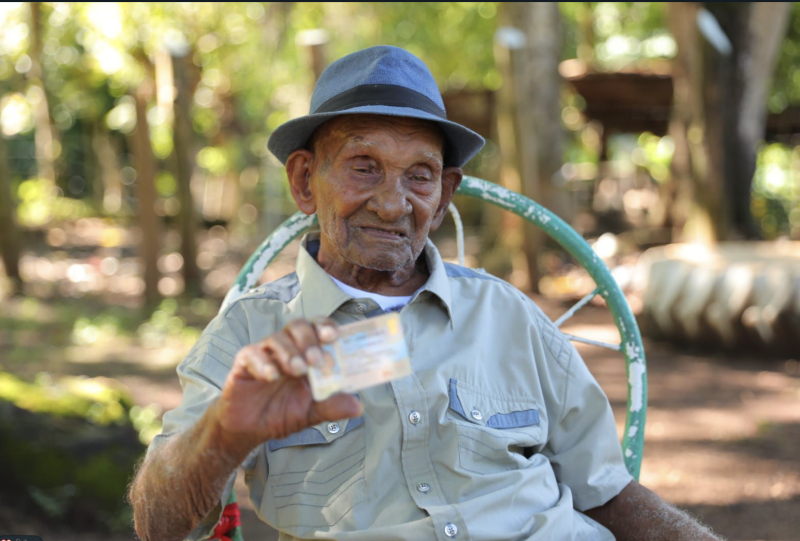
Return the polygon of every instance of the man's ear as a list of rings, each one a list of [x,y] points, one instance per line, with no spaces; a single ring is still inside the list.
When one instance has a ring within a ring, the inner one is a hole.
[[[286,170],[291,192],[294,199],[299,209],[305,214],[310,215],[316,212],[316,204],[314,195],[311,186],[311,170],[315,156],[314,153],[306,149],[298,149],[289,156],[286,162]]]
[[[458,188],[463,178],[463,170],[459,167],[446,167],[442,173],[442,189],[441,198],[431,225],[431,231],[435,231],[441,224],[454,194]]]

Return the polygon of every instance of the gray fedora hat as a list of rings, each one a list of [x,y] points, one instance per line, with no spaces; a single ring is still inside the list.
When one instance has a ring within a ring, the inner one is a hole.
[[[485,142],[481,136],[465,127],[448,120],[442,98],[434,79],[426,65],[414,55],[400,48],[389,46],[376,46],[350,54],[334,62],[324,70],[317,82],[312,96],[309,115],[294,119],[279,126],[271,135],[267,144],[270,151],[284,164],[292,152],[305,146],[315,130],[326,121],[345,114],[371,114],[417,118],[433,121],[441,127],[446,138],[445,159],[448,166],[462,166],[484,146]]]

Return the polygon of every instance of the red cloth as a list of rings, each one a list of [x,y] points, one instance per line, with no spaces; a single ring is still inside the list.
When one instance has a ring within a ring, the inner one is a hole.
[[[233,502],[225,507],[221,518],[214,530],[214,536],[210,539],[218,539],[221,541],[231,541],[231,537],[229,535],[234,528],[241,525],[240,514],[240,510],[237,502]]]

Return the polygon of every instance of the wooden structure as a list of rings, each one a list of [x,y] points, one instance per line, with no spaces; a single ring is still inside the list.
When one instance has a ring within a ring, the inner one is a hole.
[[[572,75],[566,75],[565,79],[586,102],[583,114],[589,120],[596,120],[603,126],[604,138],[613,133],[639,133],[647,131],[656,135],[662,136],[667,134],[673,102],[673,87],[672,78],[669,73],[645,72],[586,72]],[[800,135],[800,107],[792,106],[779,113],[770,113],[767,118],[765,134],[765,140],[769,142],[800,143],[796,136]]]
[[[452,121],[467,127],[487,139],[492,136],[495,111],[495,93],[488,90],[461,90],[459,91],[450,91],[443,94],[443,100],[447,113],[448,119]]]
[[[587,104],[583,112],[587,119],[598,121],[603,125],[603,133],[635,133],[648,131],[656,135],[666,135],[670,118],[673,93],[672,80],[670,75],[634,72],[630,73],[620,72],[612,73],[594,72],[567,78],[567,80],[583,98]]]

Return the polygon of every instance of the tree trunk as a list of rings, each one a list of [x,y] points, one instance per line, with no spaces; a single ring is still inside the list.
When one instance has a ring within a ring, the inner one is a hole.
[[[734,155],[740,158],[737,164],[730,163],[734,194],[730,211],[731,231],[734,237],[759,238],[760,234],[750,211],[752,181],[756,166],[756,146],[763,141],[765,133],[768,94],[779,51],[788,27],[791,4],[787,2],[754,2],[745,21],[745,47],[735,65],[741,82],[741,91],[736,115],[735,143],[740,150]]]
[[[325,50],[326,48],[327,38],[325,38],[323,42],[322,40],[305,45],[309,59],[310,67],[314,77],[314,86],[327,65]]]
[[[121,170],[117,151],[109,133],[103,127],[100,120],[93,122],[92,131],[92,148],[95,154],[99,173],[100,186],[97,191],[102,194],[101,206],[106,214],[113,214],[119,211],[122,205],[122,191]]]
[[[562,80],[558,70],[561,46],[560,31],[560,15],[557,3],[534,2],[525,4],[519,3],[514,5],[528,7],[519,15],[524,16],[520,21],[527,38],[527,45],[520,56],[522,61],[517,72],[524,87],[524,101],[518,102],[520,108],[526,110],[525,117],[520,113],[519,135],[521,144],[526,151],[522,153],[523,192],[563,218],[567,216],[565,194],[558,187],[563,159],[560,93]],[[531,259],[529,253],[529,264],[535,263]],[[536,150],[528,153],[527,149]]]
[[[136,183],[136,193],[139,203],[138,214],[139,222],[142,232],[142,241],[140,247],[140,256],[144,262],[145,298],[148,306],[154,306],[160,298],[158,287],[160,276],[157,263],[160,249],[161,229],[159,219],[154,210],[156,195],[155,185],[156,163],[149,137],[149,128],[147,120],[147,103],[151,94],[152,84],[149,80],[140,85],[134,94],[137,118],[136,127],[130,138],[131,147],[134,155],[137,173]]]
[[[193,93],[186,68],[186,63],[191,56],[177,56],[173,54],[172,60],[176,93],[174,105],[174,149],[180,210],[178,216],[178,223],[181,236],[181,254],[183,258],[183,275],[185,283],[185,291],[188,296],[198,296],[201,291],[201,277],[197,262],[197,246],[196,242],[197,224],[191,190],[191,180],[195,165],[193,129],[190,114],[190,99]]]
[[[668,3],[670,27],[678,45],[678,55],[674,63],[673,75],[675,98],[670,132],[676,143],[673,171],[676,181],[675,202],[673,206],[674,225],[682,228],[680,238],[710,241],[740,238],[758,238],[759,232],[750,213],[751,188],[756,162],[756,145],[763,139],[766,116],[766,96],[780,45],[785,34],[788,21],[789,5],[785,3],[706,3],[703,7],[713,15],[730,44],[730,51],[721,51],[706,39],[700,38],[697,28],[697,4]]]
[[[14,218],[15,212],[12,195],[10,174],[7,166],[6,143],[4,137],[0,134],[0,252],[7,277],[11,280],[12,294],[21,293],[22,282],[19,270],[20,244],[19,239],[20,233]]]
[[[741,65],[749,53],[748,21],[752,13],[752,3],[730,3],[718,8],[710,4],[704,4],[705,9],[712,13],[731,42],[732,50],[728,55],[721,54],[706,40],[703,44],[704,76],[703,93],[708,161],[707,176],[710,194],[715,195],[708,202],[714,219],[716,238],[720,240],[738,236],[752,238],[757,236],[749,213],[750,185],[755,168],[755,142],[742,139],[739,127],[745,83],[743,77],[745,73]],[[737,216],[740,206],[746,207],[745,216]]]
[[[675,143],[675,149],[671,166],[672,188],[668,214],[673,230],[672,241],[688,240],[710,242],[715,240],[713,221],[705,193],[706,161],[705,150],[702,143],[704,126],[704,110],[702,96],[702,51],[696,20],[699,7],[696,3],[679,2],[667,4],[667,18],[669,28],[677,44],[677,54],[672,66],[673,88],[673,104],[669,132]]]
[[[33,95],[38,98],[34,103],[35,141],[35,154],[37,165],[37,176],[55,183],[56,178],[55,161],[59,146],[49,110],[47,93],[44,82],[44,75],[41,64],[41,51],[42,47],[40,2],[29,2],[31,17],[31,37],[30,48],[31,68],[27,74],[30,84],[39,90]]]
[[[275,160],[262,160],[260,175],[264,184],[264,196],[260,198],[259,218],[257,236],[262,239],[274,231],[287,217],[287,208],[295,208],[294,201],[287,197],[283,188],[284,168]],[[262,46],[265,53],[265,63],[274,62],[276,55],[276,51],[281,51],[285,44],[293,2],[269,2],[267,9],[267,16],[262,18]],[[272,111],[267,103],[268,110],[264,111],[264,117],[268,116]],[[251,199],[251,201],[258,201],[259,199]]]
[[[582,61],[588,71],[594,71],[594,22],[592,2],[581,2],[581,8],[578,15],[578,23],[580,31],[579,43],[577,47],[577,58]]]
[[[516,103],[516,93],[513,76],[512,49],[518,46],[518,30],[503,24],[511,17],[507,14],[508,3],[500,3],[500,26],[495,36],[494,49],[495,63],[504,81],[497,94],[496,121],[495,126],[500,155],[499,183],[504,187],[513,191],[521,192],[520,165],[519,151],[515,125]],[[487,226],[482,235],[482,256],[483,266],[492,273],[502,276],[523,276],[526,280],[511,280],[516,286],[524,289],[532,286],[529,276],[526,257],[523,251],[524,235],[524,225],[520,217],[491,205],[485,205],[485,219]]]
[[[521,179],[520,185],[522,193],[558,214],[565,215],[564,203],[553,182],[559,173],[562,163],[562,146],[560,110],[559,106],[561,79],[558,69],[561,42],[559,37],[560,17],[557,4],[540,2],[527,3],[503,3],[500,20],[521,32],[520,47],[510,51],[510,81],[514,88],[513,114],[517,161]],[[529,222],[525,222],[523,247],[527,264],[530,289],[536,292],[539,279],[538,258],[546,237],[542,231]]]

